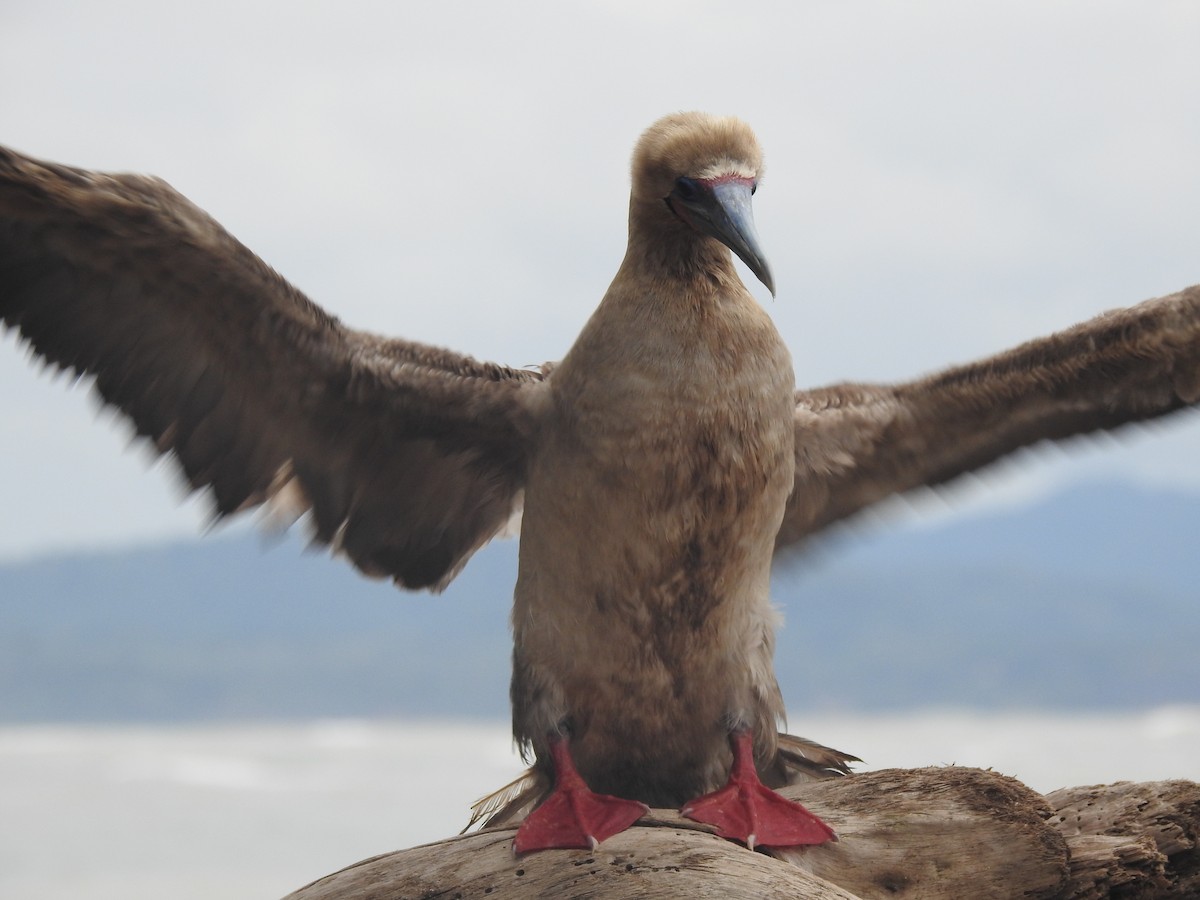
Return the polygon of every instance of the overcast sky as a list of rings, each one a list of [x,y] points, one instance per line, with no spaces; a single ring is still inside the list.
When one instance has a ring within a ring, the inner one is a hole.
[[[158,173],[197,202],[313,298],[351,324],[519,365],[560,357],[600,297],[623,253],[629,153],[639,133],[660,114],[690,108],[737,114],[752,124],[766,149],[769,175],[756,197],[756,221],[780,290],[774,302],[755,285],[793,351],[799,384],[902,379],[998,350],[1119,306],[1200,282],[1200,76],[1200,4],[1083,2],[721,3],[626,0],[581,3],[209,2],[6,0],[0,12],[0,142],[35,155],[83,166]],[[0,558],[194,533],[204,507],[183,505],[168,466],[147,473],[147,453],[126,452],[127,433],[96,412],[86,393],[36,372],[10,335],[0,346]],[[954,503],[961,509],[1082,479],[1118,476],[1200,491],[1200,416],[1072,453],[1041,453]]]

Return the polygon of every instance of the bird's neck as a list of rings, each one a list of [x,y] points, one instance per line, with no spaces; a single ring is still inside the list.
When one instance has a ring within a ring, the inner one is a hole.
[[[715,239],[699,234],[674,218],[668,210],[646,210],[635,207],[631,209],[627,251],[622,268],[631,274],[654,283],[675,285],[678,296],[702,297],[744,288],[735,270],[729,250]]]

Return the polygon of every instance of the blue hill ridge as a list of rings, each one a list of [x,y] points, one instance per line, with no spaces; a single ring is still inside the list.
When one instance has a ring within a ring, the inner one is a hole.
[[[0,566],[0,722],[184,721],[356,716],[506,717],[510,643],[507,616],[516,568],[515,541],[485,547],[443,596],[412,595],[358,576],[344,562],[301,551],[298,539],[271,546],[249,533],[115,552],[68,555]],[[1108,483],[1076,486],[1025,508],[955,518],[936,526],[854,527],[823,541],[796,563],[779,567],[774,590],[788,622],[778,638],[777,669],[791,709],[872,710],[936,707],[1103,709],[1200,702],[1200,496]]]

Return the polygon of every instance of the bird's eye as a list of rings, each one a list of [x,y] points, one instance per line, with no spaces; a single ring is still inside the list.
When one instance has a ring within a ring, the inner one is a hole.
[[[682,200],[686,202],[692,202],[698,200],[701,192],[699,186],[695,180],[685,177],[680,177],[676,179],[674,193]]]
[[[751,195],[755,195],[757,188],[757,182],[753,182],[751,186],[751,192],[750,190]]]

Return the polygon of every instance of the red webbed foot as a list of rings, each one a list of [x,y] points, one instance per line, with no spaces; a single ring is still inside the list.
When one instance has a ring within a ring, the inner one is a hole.
[[[547,849],[595,849],[599,842],[628,828],[649,810],[645,804],[612,796],[597,794],[589,789],[576,770],[564,738],[553,738],[550,744],[555,773],[555,787],[551,795],[524,820],[518,830],[513,847],[518,854]]]
[[[697,821],[715,826],[722,837],[742,842],[751,850],[757,846],[784,847],[820,844],[838,839],[835,832],[820,819],[796,802],[786,799],[761,783],[754,765],[752,740],[749,732],[742,730],[731,735],[734,758],[729,781],[723,788],[692,801],[681,810],[682,815]]]

